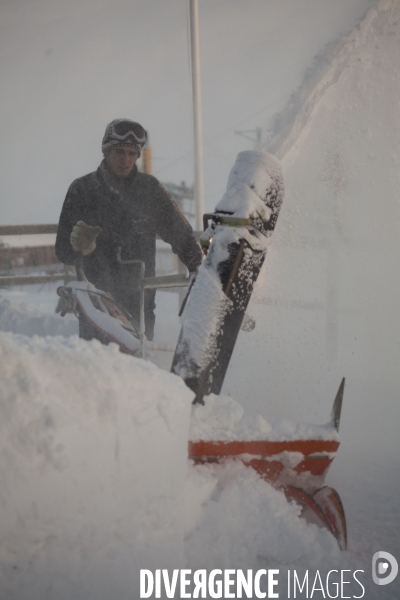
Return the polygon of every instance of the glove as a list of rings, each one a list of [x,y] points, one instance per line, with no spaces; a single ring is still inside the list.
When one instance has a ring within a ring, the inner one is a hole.
[[[102,229],[98,226],[90,226],[82,221],[78,221],[72,230],[70,237],[70,242],[75,252],[80,252],[84,256],[91,254],[96,249],[96,239],[101,232],[102,234]]]

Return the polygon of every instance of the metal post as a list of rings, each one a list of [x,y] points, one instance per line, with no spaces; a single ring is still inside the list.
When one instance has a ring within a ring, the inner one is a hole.
[[[201,97],[200,60],[198,25],[198,4],[197,0],[189,0],[190,18],[191,66],[192,64],[192,82],[193,104],[194,142],[195,166],[195,191],[196,213],[196,229],[202,229],[202,216],[204,212],[204,180],[203,157],[202,122]]]
[[[140,321],[139,325],[140,331],[139,339],[140,343],[140,354],[143,359],[145,355],[145,326],[144,293],[144,288],[139,285],[140,295]],[[142,260],[136,259],[130,259],[126,260],[122,259],[121,254],[121,245],[117,249],[117,262],[120,264],[138,264],[140,267],[140,281],[144,279],[145,275],[145,264]]]
[[[140,293],[140,348],[141,358],[145,358],[145,302],[144,300],[145,290],[141,288]],[[143,280],[145,276],[145,264],[143,261],[139,261],[140,263],[140,279]]]

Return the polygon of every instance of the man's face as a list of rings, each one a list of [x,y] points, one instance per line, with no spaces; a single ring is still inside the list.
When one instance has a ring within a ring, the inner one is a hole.
[[[128,177],[138,158],[138,154],[135,148],[128,146],[121,146],[114,148],[112,148],[106,152],[105,157],[106,164],[109,171],[118,177]]]

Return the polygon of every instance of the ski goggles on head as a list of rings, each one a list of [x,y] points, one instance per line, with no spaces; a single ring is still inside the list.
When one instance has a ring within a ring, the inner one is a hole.
[[[130,137],[138,144],[143,146],[147,140],[147,132],[139,123],[124,119],[120,119],[111,122],[107,127],[102,143],[102,149],[104,150],[118,143],[127,142]]]

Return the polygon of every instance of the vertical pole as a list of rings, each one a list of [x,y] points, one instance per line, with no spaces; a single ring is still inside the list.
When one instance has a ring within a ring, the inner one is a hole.
[[[144,286],[140,286],[140,352],[141,358],[145,358],[145,300],[144,295],[145,297],[145,291]],[[142,282],[145,277],[145,263],[139,260],[135,262],[140,263],[140,278]]]
[[[197,0],[189,0],[190,16],[191,66],[192,64],[192,83],[193,105],[194,141],[195,169],[195,191],[196,213],[196,226],[197,230],[202,230],[202,217],[204,213],[204,190],[203,155],[202,122],[201,97],[200,60],[199,45],[198,22],[198,4]]]
[[[178,295],[179,307],[181,307],[187,292],[185,288],[179,288]],[[178,265],[177,268],[178,274],[186,274],[187,270],[187,269],[183,263],[176,256]],[[175,201],[179,209],[184,213],[184,210],[183,201],[182,197],[177,197]],[[198,230],[197,224],[197,220],[196,223],[196,229]],[[197,210],[196,213],[197,215]],[[203,229],[202,227],[201,230]]]

